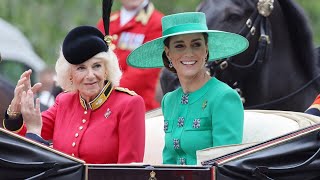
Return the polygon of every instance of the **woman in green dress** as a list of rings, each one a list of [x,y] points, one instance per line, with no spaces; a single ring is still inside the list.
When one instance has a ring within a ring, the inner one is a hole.
[[[181,87],[172,92],[165,94],[162,100],[162,109],[164,118],[165,146],[163,150],[163,164],[171,164],[192,165],[197,163],[196,155],[196,151],[202,149],[210,147],[232,144],[238,144],[242,142],[244,112],[242,103],[237,92],[224,83],[213,77],[208,74],[205,66],[206,62],[226,58],[241,53],[248,47],[248,41],[243,37],[239,35],[227,32],[212,30],[208,30],[206,23],[205,14],[198,12],[189,12],[165,16],[162,20],[163,36],[159,38],[144,44],[133,51],[129,56],[127,61],[130,66],[141,68],[160,67],[164,66],[178,75]]]

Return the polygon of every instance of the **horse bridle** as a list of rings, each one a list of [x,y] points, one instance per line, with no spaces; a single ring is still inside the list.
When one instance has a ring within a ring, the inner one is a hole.
[[[260,25],[260,35],[259,40],[258,47],[253,60],[247,65],[240,65],[233,62],[232,61],[233,58],[224,59],[219,61],[213,61],[208,67],[212,76],[217,69],[225,70],[228,66],[232,66],[239,69],[247,69],[255,67],[261,67],[262,63],[266,60],[270,59],[272,37],[272,33],[270,29],[270,23],[268,17],[271,13],[274,7],[274,0],[258,0],[257,7],[246,22],[246,23],[240,31],[239,34],[243,35],[249,40],[255,35],[257,26]],[[287,99],[299,93],[306,88],[316,81],[320,77],[320,73],[301,87],[287,95],[271,101],[264,103],[250,106],[245,108],[251,109],[256,108],[260,108],[274,104],[282,102]],[[245,102],[245,97],[242,96],[241,83],[237,78],[238,77],[232,76],[231,72],[226,73],[226,77],[230,79],[229,85],[237,91],[241,97],[244,104]]]
[[[259,27],[260,36],[258,41],[258,45],[253,59],[251,62],[246,65],[237,64],[233,61],[233,57],[221,60],[215,61],[208,65],[211,75],[215,73],[217,69],[226,70],[230,66],[239,69],[246,69],[246,70],[254,68],[260,68],[264,61],[270,60],[271,54],[271,48],[272,38],[271,25],[267,17],[272,13],[273,8],[274,0],[259,0],[257,4],[257,8],[255,8],[253,12],[247,20],[244,26],[243,26],[238,34],[242,35],[248,39],[248,41],[256,35],[257,31],[257,27]],[[229,80],[228,84],[237,91],[240,95],[242,99],[243,103],[245,103],[245,97],[242,96],[241,83],[238,75],[237,77],[233,76],[231,72],[226,72],[225,70],[224,75]]]

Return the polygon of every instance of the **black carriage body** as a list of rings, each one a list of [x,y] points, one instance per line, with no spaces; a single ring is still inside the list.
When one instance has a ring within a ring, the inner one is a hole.
[[[68,180],[73,179],[85,179],[85,169],[84,162],[80,160],[67,155],[51,148],[15,134],[4,129],[0,128],[0,180],[25,179],[31,180],[46,179]]]
[[[201,163],[204,165],[213,165],[214,179],[219,180],[239,180],[262,179],[270,180],[274,179],[279,180],[307,180],[320,179],[320,134],[320,124],[317,124],[304,129],[299,130],[277,138],[246,148],[236,152],[207,161]]]
[[[138,164],[85,164],[85,162],[41,144],[35,142],[6,130],[0,127],[0,179],[8,180],[15,179],[21,179],[36,180],[40,179],[79,180],[121,180],[129,179],[138,180],[142,179],[145,180],[156,180],[154,179],[163,180],[179,179],[192,180],[210,180],[212,172],[210,167],[200,166],[154,166]]]
[[[86,164],[82,161],[55,150],[2,129],[0,129],[0,179],[63,179],[96,180],[109,179],[114,180],[121,179],[131,179],[138,180],[142,179],[159,180],[181,179],[188,180],[215,180],[272,179],[282,180],[299,179],[307,180],[316,179],[320,179],[320,160],[318,156],[320,153],[320,141],[319,137],[320,127],[320,123],[259,144],[254,146],[207,161],[203,162],[203,166],[154,166],[142,164],[128,164],[100,165]]]
[[[104,179],[113,180],[157,180],[211,180],[212,174],[211,167],[191,166],[160,166],[138,165],[87,165],[88,180],[106,180]]]

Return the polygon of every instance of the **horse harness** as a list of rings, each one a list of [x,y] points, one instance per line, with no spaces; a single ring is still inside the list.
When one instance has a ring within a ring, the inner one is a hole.
[[[256,70],[261,67],[264,60],[269,60],[271,57],[271,47],[272,37],[271,26],[270,22],[268,18],[272,11],[274,7],[274,0],[258,0],[257,7],[251,15],[247,20],[245,26],[240,30],[239,34],[245,36],[249,40],[255,35],[256,31],[256,27],[260,25],[260,35],[257,49],[253,61],[246,65],[240,65],[232,62],[232,57],[218,61],[214,61],[207,65],[209,69],[211,75],[215,74],[217,69],[223,71],[227,69],[225,68],[232,67],[242,71],[243,69],[250,70]],[[262,108],[274,104],[282,102],[291,97],[299,93],[306,88],[316,81],[320,77],[320,73],[301,87],[287,95],[271,101],[264,103],[250,106],[245,108],[253,109]],[[225,75],[229,80],[228,85],[229,85],[238,92],[241,97],[243,103],[245,103],[245,98],[243,95],[241,87],[242,85],[240,80],[243,75],[244,74],[240,74],[236,76],[232,76],[231,71],[224,71]]]
[[[231,57],[221,60],[211,62],[208,66],[211,75],[214,75],[218,70],[223,71],[224,75],[229,82],[226,82],[238,92],[244,104],[245,102],[245,98],[242,93],[240,79],[243,74],[239,74],[239,76],[232,75],[231,71],[225,71],[229,67],[231,67],[240,70],[255,70],[261,67],[264,61],[271,59],[271,43],[272,38],[271,25],[268,17],[271,13],[274,7],[274,0],[258,0],[257,7],[253,12],[247,20],[245,25],[243,26],[238,34],[243,36],[250,40],[255,36],[257,31],[257,27],[261,28],[260,29],[260,35],[258,40],[258,44],[253,60],[249,64],[245,65],[236,64],[233,60],[233,57]]]

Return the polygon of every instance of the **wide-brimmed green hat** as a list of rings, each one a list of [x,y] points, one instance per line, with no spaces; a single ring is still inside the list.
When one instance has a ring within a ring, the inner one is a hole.
[[[208,30],[206,22],[205,14],[200,12],[188,12],[184,13],[181,13],[165,16],[162,19],[162,37],[153,40],[146,43],[132,51],[129,55],[127,59],[127,63],[131,66],[141,68],[149,68],[162,67],[164,66],[162,58],[162,54],[164,50],[164,45],[163,41],[168,37],[185,34],[197,33],[201,33],[205,32],[209,34],[208,35],[209,61],[217,60],[233,56],[242,52],[247,48],[249,44],[246,38],[240,35],[233,33],[215,30]]]

